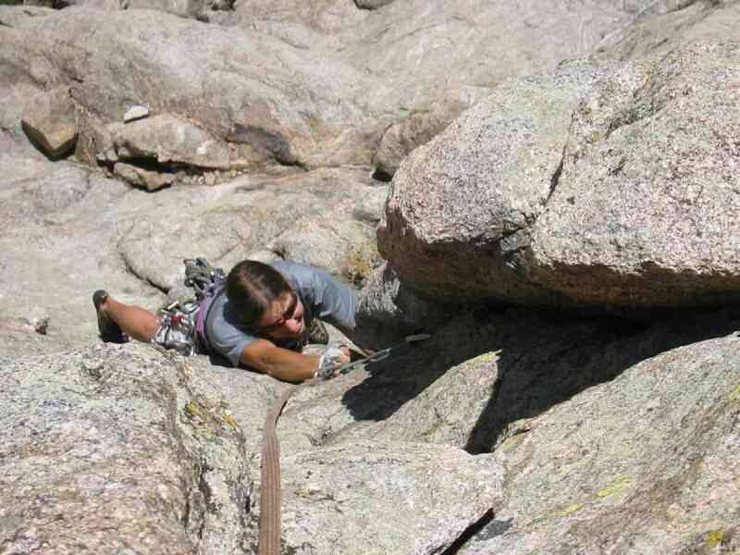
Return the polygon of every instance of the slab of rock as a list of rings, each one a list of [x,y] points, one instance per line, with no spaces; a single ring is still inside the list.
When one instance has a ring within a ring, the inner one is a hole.
[[[0,154],[0,250],[3,254],[0,266],[0,291],[3,297],[12,301],[0,303],[0,320],[13,320],[40,313],[51,318],[46,335],[33,337],[29,334],[0,335],[0,350],[6,357],[56,352],[85,346],[98,337],[90,296],[93,290],[102,287],[119,292],[124,300],[152,308],[164,303],[163,295],[127,271],[116,249],[121,215],[128,210],[140,210],[151,202],[152,195],[132,188],[118,180],[108,179],[81,164],[64,161],[51,162],[32,148],[27,156],[5,151]]]
[[[126,123],[147,117],[149,115],[149,111],[147,107],[139,105],[134,105],[127,110],[123,117],[124,124]]]
[[[98,10],[68,9],[51,11],[43,17],[29,17],[17,12],[2,18],[13,26],[2,26],[3,42],[0,64],[9,68],[34,67],[37,80],[73,83],[75,98],[98,123],[118,121],[134,100],[158,114],[176,114],[196,121],[223,143],[236,123],[251,131],[243,140],[255,142],[254,151],[262,153],[262,162],[276,163],[269,149],[263,149],[265,136],[288,145],[295,164],[315,167],[320,165],[369,164],[381,130],[374,118],[382,112],[374,102],[362,100],[368,78],[327,51],[318,66],[313,53],[299,49],[268,34],[203,23],[154,10],[117,10],[104,15]],[[27,75],[12,68],[11,73],[20,83],[30,80]],[[203,158],[202,153],[188,152],[189,158]],[[225,158],[213,156],[214,163],[229,162]],[[278,149],[278,157],[284,158],[285,149]]]
[[[252,491],[252,470],[247,466],[239,427],[215,390],[203,382],[199,372],[181,359],[160,353],[149,346],[130,344],[124,347],[103,346],[46,357],[25,357],[13,362],[2,360],[3,387],[0,396],[4,408],[0,420],[1,453],[0,492],[0,543],[5,551],[19,553],[40,550],[48,552],[92,551],[97,552],[152,551],[178,553],[217,553],[249,551],[252,537],[248,528]]]
[[[3,8],[3,48],[0,56],[15,81],[67,83],[74,87],[76,100],[84,109],[84,117],[103,123],[117,121],[134,100],[145,104],[158,113],[173,113],[193,118],[222,140],[237,123],[250,131],[244,136],[265,163],[294,163],[309,167],[370,163],[386,128],[435,103],[472,104],[504,79],[555,67],[562,59],[587,55],[604,35],[629,25],[645,1],[624,4],[593,0],[575,6],[561,0],[538,3],[489,3],[408,1],[391,3],[378,10],[359,10],[353,2],[334,0],[304,3],[286,2],[240,2],[236,7],[233,26],[209,25],[160,11],[132,9],[102,12],[82,9],[46,10],[41,18]],[[179,13],[229,7],[229,2],[146,2],[145,8],[171,6]],[[33,78],[19,68],[33,67]],[[279,146],[276,156],[265,144]]]
[[[496,457],[506,466],[506,504],[497,512],[495,521],[463,549],[463,554],[544,552],[548,553],[599,552],[606,546],[615,551],[676,553],[680,552],[733,553],[740,548],[738,536],[740,481],[738,412],[740,408],[739,370],[740,340],[735,334],[675,349],[635,365],[613,381],[589,389],[531,421],[503,443]]]
[[[113,142],[118,158],[122,160],[139,159],[150,160],[155,163],[165,166],[178,165],[214,169],[228,169],[230,165],[230,152],[226,144],[195,124],[169,114],[161,114],[146,119],[134,121],[124,125],[116,124],[110,127]]]
[[[300,237],[288,231],[312,228],[321,239],[323,248],[316,250],[314,262],[319,262],[331,273],[340,277],[347,270],[352,252],[359,252],[359,262],[365,260],[365,250],[372,236],[372,225],[353,219],[354,206],[374,187],[366,169],[343,168],[301,172],[282,177],[260,175],[240,177],[232,181],[211,187],[165,189],[149,200],[148,205],[120,215],[121,239],[118,247],[123,259],[134,274],[167,290],[176,282],[182,281],[182,259],[203,255],[211,262],[228,269],[254,252],[263,251],[283,233],[287,253],[307,261],[312,252],[293,251],[293,244],[300,244]],[[352,230],[349,236],[338,235],[332,228]],[[322,227],[314,224],[323,220],[332,222],[330,227]]]
[[[740,16],[740,7],[734,2],[700,0],[674,3],[670,2],[655,2],[650,5],[655,11],[646,10],[639,15],[634,24],[609,33],[601,40],[594,53],[597,59],[638,59],[654,53],[666,53],[680,45],[685,45],[701,40],[733,40],[736,36],[737,21]]]
[[[22,126],[29,139],[49,158],[56,159],[70,153],[74,148],[77,137],[76,110],[68,88],[60,87],[47,93],[43,93],[36,96],[27,104],[22,117]]]
[[[284,487],[283,533],[286,549],[307,553],[401,553],[418,554],[443,552],[470,526],[499,505],[503,477],[498,466],[488,457],[473,457],[460,450],[448,447],[417,444],[399,444],[381,445],[370,442],[357,442],[284,457],[282,474]]]
[[[113,170],[114,174],[120,177],[132,185],[138,187],[151,191],[155,191],[171,185],[176,181],[176,175],[171,173],[165,173],[148,170],[129,164],[119,162],[114,165]]]

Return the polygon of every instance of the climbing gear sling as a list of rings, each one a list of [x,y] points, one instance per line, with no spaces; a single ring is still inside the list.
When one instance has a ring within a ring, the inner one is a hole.
[[[261,468],[261,486],[258,555],[280,555],[281,520],[281,488],[279,446],[276,430],[277,422],[288,400],[298,388],[315,386],[332,377],[351,372],[362,365],[387,359],[392,353],[432,337],[428,334],[415,334],[407,337],[401,342],[392,346],[364,356],[364,357],[336,368],[332,376],[314,378],[296,386],[289,386],[268,410],[264,423]]]
[[[159,310],[160,325],[152,341],[166,349],[173,349],[185,356],[191,356],[197,351],[210,353],[210,346],[206,336],[206,320],[209,308],[216,297],[223,288],[225,277],[223,270],[213,267],[204,258],[184,259],[185,269],[185,285],[192,288],[194,292],[194,297],[183,301],[178,300]]]
[[[214,300],[224,289],[226,277],[224,271],[220,268],[213,267],[205,258],[199,257],[193,259],[184,259],[185,273],[184,285],[194,288],[198,309],[195,315],[195,337],[199,347],[205,352],[210,352],[210,345],[207,338],[206,325],[209,310]]]

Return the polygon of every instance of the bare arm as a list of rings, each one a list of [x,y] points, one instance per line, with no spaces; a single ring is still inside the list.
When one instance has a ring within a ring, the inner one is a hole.
[[[240,356],[240,363],[259,372],[265,373],[279,380],[297,383],[312,378],[319,365],[319,355],[306,355],[276,346],[268,340],[259,338],[244,348]]]

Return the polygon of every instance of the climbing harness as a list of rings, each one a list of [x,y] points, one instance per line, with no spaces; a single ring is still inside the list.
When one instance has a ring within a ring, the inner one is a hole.
[[[195,316],[198,309],[198,303],[192,300],[184,302],[176,301],[158,311],[160,325],[156,332],[152,342],[168,350],[174,350],[185,356],[192,356],[196,350],[196,342],[194,336],[194,326]]]
[[[386,359],[393,353],[430,338],[430,334],[415,334],[407,337],[401,342],[392,346],[367,355],[360,359],[335,368],[331,375],[316,377],[299,385],[288,387],[268,410],[264,423],[261,471],[261,486],[258,555],[280,555],[281,518],[281,487],[279,445],[276,430],[277,422],[287,402],[294,392],[301,387],[310,387],[321,383],[331,377],[346,374],[364,365]]]
[[[205,258],[199,257],[193,259],[185,259],[185,276],[184,285],[194,288],[198,307],[195,320],[195,337],[198,344],[205,352],[210,352],[210,345],[207,339],[206,322],[211,305],[218,295],[223,291],[226,278],[224,271],[220,268],[213,267]]]
[[[185,356],[192,356],[198,349],[202,352],[210,352],[210,347],[206,335],[206,320],[210,306],[218,294],[222,291],[225,280],[225,275],[222,269],[213,267],[206,259],[200,258],[183,260],[185,266],[185,275],[184,284],[194,290],[194,297],[186,301],[176,301],[159,310],[160,325],[152,341],[157,344],[167,349],[173,349]]]

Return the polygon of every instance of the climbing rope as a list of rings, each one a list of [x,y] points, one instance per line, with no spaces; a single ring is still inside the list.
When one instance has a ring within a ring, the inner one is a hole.
[[[263,436],[261,471],[261,487],[258,555],[280,555],[281,524],[281,494],[280,451],[276,428],[279,417],[292,394],[301,387],[310,387],[319,384],[329,378],[314,378],[296,386],[291,386],[283,392],[269,409],[266,415]],[[418,334],[407,337],[400,343],[341,366],[334,371],[334,376],[348,373],[363,365],[385,359],[399,349],[427,339],[432,336],[428,334]]]

